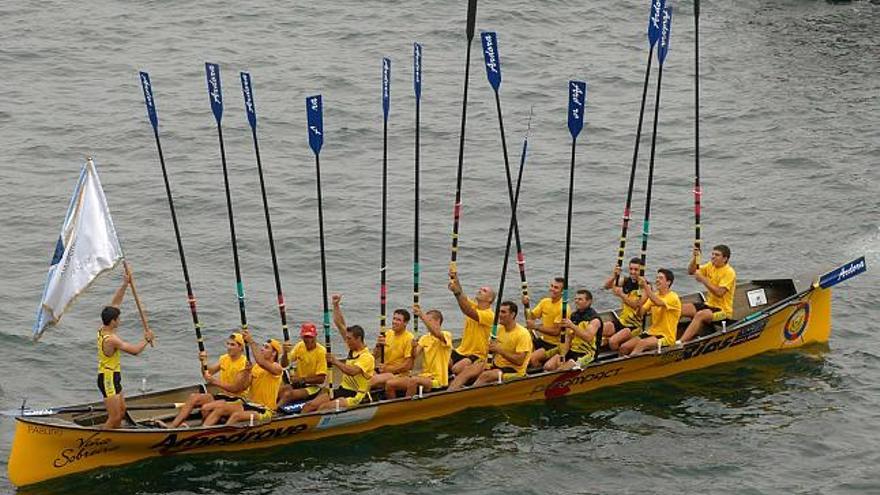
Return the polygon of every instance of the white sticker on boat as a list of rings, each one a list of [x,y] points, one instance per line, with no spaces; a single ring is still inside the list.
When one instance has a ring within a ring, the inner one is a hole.
[[[336,414],[328,414],[323,416],[315,428],[319,430],[354,424],[363,423],[372,419],[375,415],[378,407],[366,407],[364,408],[358,408]]]
[[[747,292],[747,295],[749,303],[752,308],[759,306],[766,305],[767,303],[767,299],[764,288],[759,288]]]

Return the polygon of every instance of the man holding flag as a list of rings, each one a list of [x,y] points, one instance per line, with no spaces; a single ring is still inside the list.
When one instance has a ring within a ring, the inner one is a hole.
[[[123,284],[116,292],[110,304],[101,312],[102,324],[97,334],[98,386],[104,396],[108,415],[104,428],[119,428],[125,413],[125,405],[121,385],[120,350],[133,355],[141,353],[147,344],[153,342],[153,333],[149,328],[145,314],[137,294],[129,265],[124,260],[124,254],[111,217],[104,192],[93,161],[90,157],[83,166],[67,211],[51,260],[43,293],[33,330],[34,341],[39,339],[47,328],[58,325],[63,315],[79,295],[88,289],[101,274],[113,270],[122,260],[124,265]],[[120,312],[119,307],[130,285],[144,330],[142,344],[128,344],[117,335]]]
[[[139,355],[153,339],[153,333],[149,328],[145,329],[143,338],[139,344],[126,343],[117,333],[120,320],[120,306],[130,283],[130,273],[128,265],[124,261],[125,267],[122,285],[117,290],[109,306],[104,307],[101,313],[102,325],[99,329],[97,339],[98,373],[97,385],[103,396],[108,417],[102,428],[109,429],[119,428],[126,411],[124,397],[122,393],[121,376],[120,350],[132,355]]]

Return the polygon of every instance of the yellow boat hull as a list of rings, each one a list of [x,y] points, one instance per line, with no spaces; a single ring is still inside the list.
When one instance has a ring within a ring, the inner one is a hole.
[[[104,467],[122,465],[156,456],[241,450],[263,448],[339,435],[353,434],[386,426],[404,424],[452,414],[468,408],[497,406],[583,393],[600,388],[633,381],[656,379],[721,363],[739,360],[765,352],[827,342],[831,328],[831,289],[815,289],[795,299],[775,313],[679,348],[597,363],[582,370],[540,374],[506,383],[448,393],[433,394],[417,400],[400,399],[322,415],[283,416],[261,425],[240,427],[219,427],[165,430],[139,428],[107,431],[50,418],[17,417],[15,436],[8,464],[9,480],[18,487],[59,477]]]

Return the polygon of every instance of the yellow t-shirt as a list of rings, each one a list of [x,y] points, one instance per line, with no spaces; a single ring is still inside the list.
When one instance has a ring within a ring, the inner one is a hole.
[[[240,355],[238,359],[234,360],[227,354],[222,354],[218,360],[220,376],[220,381],[225,384],[231,385],[237,382],[239,372],[245,369],[247,362],[245,355]]]
[[[638,313],[637,308],[634,308],[622,302],[621,308],[618,314],[618,319],[623,326],[634,329],[642,329],[642,318]],[[633,302],[637,302],[641,299],[642,291],[637,282],[632,281],[630,278],[626,278],[623,284],[622,288],[627,299]]]
[[[422,372],[419,376],[432,378],[440,387],[444,387],[448,385],[448,365],[452,350],[452,337],[450,332],[442,330],[443,340],[437,338],[433,335],[429,333],[419,338],[418,345],[423,349],[423,359]]]
[[[494,356],[494,365],[499,368],[508,367],[517,369],[517,374],[521,376],[525,375],[529,361],[529,356],[533,349],[531,336],[528,330],[521,325],[517,324],[515,328],[509,332],[504,325],[498,325],[497,342],[501,348],[510,353],[518,353],[527,352],[521,365],[516,365],[512,363],[499,353]]]
[[[650,309],[652,323],[647,333],[661,338],[665,341],[663,345],[672,345],[676,340],[678,323],[681,315],[681,302],[679,296],[675,292],[670,290],[664,297],[657,293],[655,294],[664,301],[666,307],[660,306],[656,306],[650,298],[642,307],[646,310]]]
[[[315,375],[326,375],[328,371],[326,359],[326,348],[322,345],[316,342],[316,346],[312,351],[308,350],[304,342],[300,341],[294,347],[288,355],[288,361],[297,363],[294,373],[294,378],[303,378]]]
[[[373,356],[365,346],[364,348],[356,352],[351,352],[345,361],[345,365],[358,367],[361,371],[358,375],[352,376],[343,373],[341,388],[357,392],[357,396],[348,398],[349,407],[360,403],[369,391],[369,381],[373,376],[375,365],[375,361]]]
[[[562,307],[562,298],[555,302],[552,301],[551,298],[544,298],[530,311],[532,318],[541,318],[543,328],[548,328],[556,324],[561,321]],[[548,344],[560,345],[560,337],[546,334],[538,332],[541,339]],[[567,305],[566,311],[566,315],[570,317],[571,311],[571,305]]]
[[[386,330],[385,335],[386,342],[384,348],[384,360],[385,364],[394,366],[402,364],[405,360],[412,357],[412,347],[414,336],[409,330],[405,330],[399,335],[393,330]],[[401,375],[408,375],[408,371],[398,373]]]
[[[485,359],[488,353],[488,343],[494,318],[494,311],[491,309],[479,309],[474,300],[468,298],[468,302],[478,315],[478,320],[471,319],[470,317],[465,317],[465,322],[460,345],[455,351],[463,356],[476,355]]]
[[[733,314],[733,302],[736,283],[736,274],[734,269],[728,263],[717,269],[710,261],[699,268],[700,273],[703,275],[713,284],[727,289],[726,294],[722,297],[718,297],[707,290],[706,297],[706,305],[717,308],[725,312],[728,318],[732,318]]]
[[[269,410],[274,411],[277,405],[277,396],[282,380],[282,374],[274,375],[262,367],[258,364],[254,364],[251,370],[252,377],[250,387],[248,391],[248,399],[252,402],[259,404]]]
[[[103,341],[110,336],[108,335],[102,335],[99,329],[97,337],[97,347],[98,369],[99,374],[105,373],[121,372],[120,353],[118,348],[109,356],[105,355],[103,349]]]

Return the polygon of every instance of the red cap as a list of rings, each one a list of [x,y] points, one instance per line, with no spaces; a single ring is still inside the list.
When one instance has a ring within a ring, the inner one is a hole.
[[[317,329],[314,323],[306,322],[301,325],[300,335],[303,337],[317,337]]]

